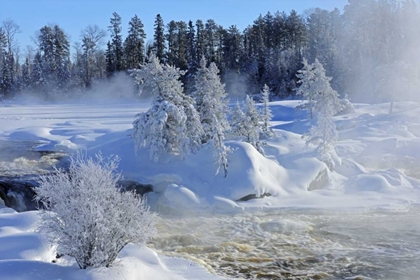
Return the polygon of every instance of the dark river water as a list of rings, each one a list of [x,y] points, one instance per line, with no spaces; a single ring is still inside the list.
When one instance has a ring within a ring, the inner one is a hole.
[[[412,206],[407,211],[391,212],[358,211],[360,212],[297,210],[276,210],[220,216],[188,218],[175,218],[161,217],[158,228],[159,236],[152,244],[159,252],[169,255],[184,257],[200,263],[212,272],[227,278],[244,279],[420,279],[420,208]]]

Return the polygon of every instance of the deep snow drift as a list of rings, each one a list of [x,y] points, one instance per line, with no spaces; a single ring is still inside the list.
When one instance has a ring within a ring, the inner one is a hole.
[[[121,158],[120,169],[125,178],[154,185],[154,192],[147,195],[152,208],[162,213],[189,215],[193,213],[225,213],[249,211],[266,207],[279,208],[383,209],[402,210],[420,202],[420,104],[411,102],[394,104],[394,114],[388,115],[388,104],[367,105],[357,104],[355,113],[334,117],[339,136],[337,152],[341,162],[332,173],[326,165],[315,158],[313,146],[307,146],[301,136],[309,129],[311,122],[305,112],[294,110],[300,101],[282,101],[269,104],[274,116],[272,122],[275,135],[264,148],[265,156],[261,155],[250,145],[232,138],[226,143],[235,150],[229,157],[229,173],[227,179],[221,174],[215,175],[216,169],[210,149],[204,148],[182,161],[174,156],[168,156],[157,163],[151,162],[147,151],[141,148],[136,155],[131,134],[131,125],[135,115],[148,109],[150,102],[129,102],[117,104],[44,104],[0,103],[0,143],[31,141],[36,151],[53,151],[70,153],[83,148],[89,156],[101,152],[104,156],[115,154]],[[117,279],[148,279],[148,275],[160,275],[161,279],[177,278],[200,279],[212,276],[198,266],[191,270],[190,262],[159,256],[146,248],[127,247],[121,254],[118,262],[111,269],[80,271],[68,259],[52,265],[53,252],[32,229],[36,220],[35,213],[11,214],[0,214],[1,221],[23,221],[23,225],[11,225],[6,222],[1,222],[1,238],[9,238],[11,244],[1,252],[1,267],[11,267],[0,273],[12,273],[9,278],[25,273],[30,274],[68,275],[68,279],[106,279],[104,275]],[[34,166],[47,168],[42,160],[30,160],[21,155],[4,157],[0,156],[0,168],[4,169],[18,165],[20,174],[33,170]],[[244,202],[237,201],[249,195],[269,195],[269,196]],[[26,242],[13,242],[27,235]]]

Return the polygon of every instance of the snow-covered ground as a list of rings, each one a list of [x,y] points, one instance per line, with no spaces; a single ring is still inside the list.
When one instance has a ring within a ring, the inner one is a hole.
[[[147,110],[151,102],[131,102],[93,104],[28,104],[16,102],[0,102],[0,149],[7,143],[32,143],[36,151],[53,151],[71,153],[82,148],[89,156],[100,152],[105,156],[115,154],[121,158],[120,169],[126,179],[153,184],[155,192],[147,195],[152,208],[163,214],[216,213],[237,213],[260,210],[266,208],[299,209],[318,208],[327,209],[378,210],[405,211],[420,201],[420,104],[412,102],[395,103],[393,115],[388,114],[388,104],[357,104],[355,113],[335,117],[339,138],[337,152],[341,162],[332,173],[324,164],[315,158],[314,147],[305,145],[302,134],[308,131],[311,124],[305,112],[296,112],[295,108],[300,101],[280,101],[269,104],[274,115],[272,122],[275,135],[264,148],[265,156],[261,155],[250,145],[232,138],[226,143],[235,150],[230,154],[229,173],[226,179],[222,174],[215,175],[216,170],[210,150],[205,148],[181,161],[173,156],[169,156],[156,163],[150,161],[148,152],[142,148],[135,153],[131,130],[135,114]],[[108,269],[80,271],[72,260],[60,259],[57,264],[50,263],[54,259],[53,250],[34,229],[38,218],[34,212],[16,213],[7,209],[1,209],[0,220],[0,236],[2,240],[0,248],[0,279],[16,279],[24,274],[28,276],[18,279],[52,279],[59,276],[63,279],[150,279],[151,275],[157,279],[203,279],[215,277],[190,261],[162,256],[145,247],[129,246],[121,252],[117,263]],[[10,167],[23,174],[45,164],[42,159],[28,159],[23,156],[0,155],[0,167],[3,172]],[[252,194],[256,195],[271,194],[267,197],[241,202],[237,200]]]

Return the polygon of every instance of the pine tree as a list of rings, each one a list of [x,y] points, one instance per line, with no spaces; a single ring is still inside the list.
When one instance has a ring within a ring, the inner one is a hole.
[[[135,139],[136,147],[145,147],[149,148],[150,154],[150,158],[155,161],[159,160],[162,154],[167,153],[176,154],[183,158],[191,152],[196,152],[201,146],[201,141],[202,129],[198,113],[194,107],[194,102],[192,98],[184,94],[182,84],[179,79],[184,72],[172,66],[161,64],[156,56],[152,54],[148,59],[148,63],[144,65],[139,69],[134,70],[132,74],[136,82],[141,88],[146,87],[157,95],[148,111],[137,116],[133,123],[133,138]]]
[[[235,25],[230,26],[224,39],[223,46],[223,61],[226,66],[226,68],[237,73],[241,72],[240,71],[240,64],[243,53],[242,41],[242,37],[239,31]]]
[[[192,94],[196,101],[197,109],[204,132],[202,138],[202,143],[209,143],[212,147],[217,167],[218,165],[217,174],[221,166],[223,168],[225,177],[227,176],[228,161],[227,156],[230,150],[229,148],[224,145],[225,133],[229,128],[229,124],[227,120],[227,116],[228,108],[226,99],[227,95],[218,75],[219,71],[215,63],[211,63],[209,67],[207,67],[207,63],[204,57],[202,57],[199,68],[195,77],[195,90]]]
[[[201,60],[202,56],[205,56],[205,34],[204,25],[202,20],[197,20],[196,23],[196,40],[195,38],[196,46],[196,55],[195,60],[197,63]]]
[[[177,64],[176,62],[177,67],[181,69],[182,70],[187,70],[188,68],[187,53],[187,24],[183,21],[179,21],[176,23],[177,27],[177,36],[178,34],[177,40],[178,44],[177,55]]]
[[[166,56],[166,61],[168,64],[176,67],[177,65],[177,59],[178,51],[177,53],[178,48],[177,31],[177,26],[176,22],[173,20],[168,23],[167,28],[166,40],[167,42],[168,48]]]
[[[56,24],[53,29],[54,39],[54,51],[56,71],[55,76],[56,74],[56,82],[57,80],[55,91],[58,92],[65,92],[68,88],[70,80],[70,44],[63,30]]]
[[[50,98],[55,94],[55,90],[57,82],[56,75],[57,67],[55,58],[54,41],[54,34],[52,28],[49,26],[45,26],[40,29],[38,38],[39,44],[40,62],[41,71],[43,75],[42,81],[38,81],[37,86],[42,90],[44,95],[49,98]]]
[[[216,34],[218,29],[217,25],[213,19],[209,19],[205,24],[204,34],[205,50],[205,57],[208,61],[212,62],[216,62],[217,61],[216,56],[216,43],[215,45],[216,39]]]
[[[41,54],[37,52],[34,58],[33,65],[34,63],[33,69],[31,73],[31,87],[36,91],[40,91],[46,88],[47,84],[47,78],[44,72],[43,71],[43,66]]]
[[[123,51],[122,38],[121,31],[122,33],[121,24],[121,17],[114,11],[113,16],[110,20],[110,26],[108,26],[108,29],[111,34],[110,50],[110,54],[113,58],[109,61],[112,61],[112,68],[110,68],[112,74],[116,72],[124,70],[123,59]]]
[[[114,70],[114,55],[112,46],[110,41],[108,41],[107,44],[106,53],[105,51],[106,63],[106,73],[107,77],[109,77],[113,74]]]
[[[144,56],[145,52],[144,39],[147,38],[143,28],[143,24],[140,19],[136,14],[129,23],[130,27],[128,33],[128,35],[124,43],[124,60],[126,69],[132,69],[137,68],[144,63]]]
[[[13,55],[6,53],[7,54],[3,56],[3,61],[1,65],[2,66],[0,70],[1,71],[0,90],[5,96],[9,95],[12,91],[14,84],[12,70],[10,66],[10,65],[14,63]]]
[[[286,25],[285,26],[287,30],[288,40],[288,48],[289,48],[295,51],[297,61],[302,61],[303,50],[306,44],[307,36],[306,27],[303,19],[298,14],[295,10],[292,10],[289,15],[286,21]]]
[[[190,20],[188,24],[187,39],[186,37],[187,43],[187,53],[188,69],[188,73],[195,73],[195,71],[197,67],[198,62],[196,59],[196,46],[195,29],[192,21]]]
[[[164,27],[164,23],[162,18],[160,14],[159,13],[156,17],[155,22],[153,49],[157,58],[162,62],[164,61],[165,49],[165,44]]]
[[[31,65],[29,56],[25,58],[25,61],[23,65],[22,64],[22,69],[21,86],[21,90],[25,90],[29,88],[31,84]]]

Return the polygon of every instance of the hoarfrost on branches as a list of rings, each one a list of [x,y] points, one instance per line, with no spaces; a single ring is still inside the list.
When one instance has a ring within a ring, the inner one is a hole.
[[[131,192],[122,192],[116,187],[121,175],[115,173],[118,163],[118,157],[104,158],[99,154],[94,158],[86,158],[79,155],[72,158],[69,171],[58,169],[55,174],[41,177],[35,199],[45,205],[45,210],[41,211],[42,219],[40,230],[46,233],[49,239],[57,245],[57,253],[74,257],[80,268],[99,267],[108,266],[113,263],[119,253],[128,243],[143,244],[155,235],[155,215],[150,212],[143,199]]]
[[[146,112],[138,115],[133,123],[133,137],[135,141],[136,147],[149,147],[150,158],[157,162],[163,153],[169,153],[176,154],[183,158],[188,154],[192,152],[196,152],[201,146],[201,137],[203,133],[199,115],[194,106],[194,100],[183,93],[183,86],[179,78],[186,73],[177,68],[167,65],[162,65],[155,55],[151,54],[148,60],[149,62],[138,69],[133,70],[132,74],[141,91],[146,88],[150,90],[153,94],[157,94],[150,109]]]
[[[315,101],[313,108],[316,113],[317,119],[316,125],[311,127],[309,133],[305,135],[307,140],[307,144],[311,143],[317,145],[317,151],[319,159],[327,164],[330,169],[334,169],[335,144],[338,138],[336,128],[332,117],[337,113],[340,107],[340,103],[337,92],[331,88],[330,83],[331,78],[325,75],[325,70],[320,62],[316,59],[314,63],[311,67],[312,74],[306,76],[311,76],[311,83],[301,82],[308,86],[307,91],[311,93],[311,100]]]
[[[227,174],[228,162],[227,154],[231,151],[228,147],[224,145],[224,141],[225,137],[224,133],[229,129],[229,125],[226,113],[228,112],[227,99],[226,100],[227,95],[223,84],[222,84],[218,75],[219,71],[215,63],[211,63],[209,67],[207,67],[207,63],[204,57],[202,57],[199,68],[195,76],[195,91],[193,92],[193,96],[196,102],[198,112],[200,116],[200,120],[204,131],[201,142],[211,144],[217,167],[218,166],[216,175],[222,166],[226,178]]]
[[[233,134],[241,137],[245,137],[247,142],[254,146],[259,152],[263,154],[262,143],[260,140],[261,124],[261,116],[257,110],[255,103],[248,95],[245,101],[244,112],[241,108],[238,101],[232,115],[231,120],[231,130]]]
[[[271,120],[273,116],[271,111],[268,105],[269,101],[270,88],[265,84],[263,88],[262,95],[262,100],[263,106],[261,115],[262,121],[262,131],[265,137],[269,137],[273,136],[273,132],[270,128],[270,124],[269,123]]]
[[[300,85],[296,92],[297,95],[302,95],[302,98],[308,102],[298,107],[298,109],[308,109],[310,112],[311,119],[313,118],[313,114],[315,103],[316,97],[318,94],[317,89],[313,85],[315,77],[314,66],[313,64],[309,64],[307,60],[304,57],[303,62],[303,69],[299,70],[297,76],[299,80],[298,82]]]

